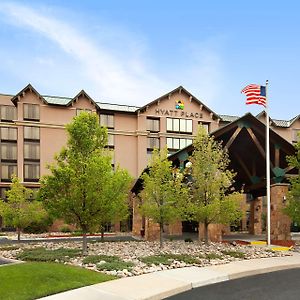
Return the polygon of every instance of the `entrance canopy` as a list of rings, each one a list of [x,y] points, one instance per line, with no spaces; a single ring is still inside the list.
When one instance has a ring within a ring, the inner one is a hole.
[[[236,172],[234,187],[237,191],[243,189],[245,193],[251,194],[255,197],[266,195],[266,157],[265,144],[266,128],[265,124],[249,113],[235,121],[211,133],[217,141],[221,141],[223,146],[227,148],[229,153],[229,157],[231,162],[229,168]],[[292,176],[296,174],[296,170],[288,166],[286,159],[288,155],[295,155],[295,147],[272,130],[270,128],[270,162],[271,184],[275,183],[288,182],[288,177]],[[173,154],[168,158],[178,167],[183,168],[189,157],[193,151],[193,146],[191,145]]]

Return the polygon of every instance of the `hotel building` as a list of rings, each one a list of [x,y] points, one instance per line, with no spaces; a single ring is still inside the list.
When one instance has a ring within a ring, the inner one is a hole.
[[[15,95],[0,94],[0,110],[1,114],[0,127],[1,150],[0,185],[1,198],[5,197],[4,191],[9,187],[11,176],[14,172],[27,187],[34,189],[39,187],[38,181],[40,177],[48,172],[46,165],[54,161],[54,154],[60,151],[67,139],[65,125],[82,111],[96,112],[100,119],[100,124],[108,128],[108,147],[114,150],[113,162],[128,170],[134,178],[138,178],[145,167],[154,147],[163,147],[167,145],[169,152],[173,153],[191,144],[200,123],[210,133],[239,118],[235,117],[217,114],[184,88],[181,86],[141,107],[106,103],[93,99],[83,90],[72,98],[42,95],[29,84]],[[290,143],[297,141],[297,134],[300,130],[300,120],[299,115],[291,120],[271,120],[271,129]],[[263,122],[266,115],[262,113],[256,117]]]
[[[38,188],[38,181],[40,177],[48,172],[46,165],[54,161],[54,154],[58,153],[67,140],[65,125],[82,111],[96,112],[100,119],[100,124],[108,128],[108,147],[114,150],[113,161],[129,171],[134,178],[138,177],[146,166],[150,154],[154,147],[163,147],[167,145],[169,152],[173,153],[191,144],[200,123],[210,133],[238,118],[232,116],[220,115],[214,112],[189,92],[181,86],[141,107],[98,102],[82,91],[72,98],[42,95],[29,84],[25,88],[15,95],[0,94],[0,101],[1,119],[0,124],[1,152],[0,185],[1,197],[4,197],[4,191],[9,187],[11,175],[15,173],[25,185],[31,188]],[[291,120],[271,120],[271,128],[282,137],[291,143],[297,141],[297,134],[300,130],[300,120],[299,115]],[[262,121],[266,118],[263,112],[256,117]]]

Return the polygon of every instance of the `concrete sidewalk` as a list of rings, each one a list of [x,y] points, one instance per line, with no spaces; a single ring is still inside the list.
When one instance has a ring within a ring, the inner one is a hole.
[[[50,296],[42,298],[44,300],[80,300],[84,299],[95,300],[122,300],[145,299],[161,299],[173,295],[198,287],[210,284],[237,278],[291,268],[300,268],[300,253],[293,253],[293,255],[286,257],[266,258],[240,261],[232,262],[228,264],[199,268],[201,267],[188,267],[179,269],[167,270],[139,276],[120,279],[93,285]]]

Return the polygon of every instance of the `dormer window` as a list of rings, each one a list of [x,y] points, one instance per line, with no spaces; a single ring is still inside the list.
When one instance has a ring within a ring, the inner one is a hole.
[[[40,106],[36,104],[24,104],[24,120],[31,121],[39,121],[40,119]]]

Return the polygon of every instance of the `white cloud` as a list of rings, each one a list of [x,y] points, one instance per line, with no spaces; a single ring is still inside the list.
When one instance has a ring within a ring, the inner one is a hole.
[[[111,101],[137,104],[141,99],[145,99],[145,94],[149,97],[156,95],[158,90],[161,91],[167,86],[161,80],[154,75],[148,72],[141,57],[132,57],[132,52],[127,55],[132,58],[127,61],[111,54],[112,51],[104,45],[100,46],[96,46],[92,40],[85,36],[80,31],[75,29],[65,22],[42,14],[40,11],[14,3],[1,3],[0,10],[8,19],[15,22],[14,24],[24,27],[40,34],[55,43],[66,53],[77,61],[92,85],[93,93],[100,99],[108,99]],[[127,43],[133,43],[133,41],[128,40]],[[39,62],[43,62],[42,58],[39,58]],[[79,89],[84,87],[78,86]]]
[[[59,47],[66,57],[68,62],[62,63],[63,59],[60,57],[57,61],[47,53],[45,57],[41,55],[30,59],[39,65],[46,67],[48,72],[52,72],[53,76],[43,76],[40,69],[36,70],[39,82],[44,86],[48,83],[49,85],[58,83],[62,85],[77,86],[77,91],[83,88],[97,100],[138,105],[143,105],[147,102],[173,89],[179,85],[183,85],[207,104],[210,105],[219,94],[220,83],[222,75],[220,59],[216,51],[212,49],[211,44],[192,45],[188,43],[184,47],[184,59],[174,61],[172,65],[161,65],[159,70],[153,70],[152,65],[148,62],[149,56],[147,52],[148,48],[142,37],[135,37],[131,34],[125,35],[123,29],[102,26],[95,32],[96,40],[89,37],[71,23],[58,18],[53,9],[38,9],[11,2],[0,2],[0,12],[5,18],[1,18],[13,26],[18,26],[22,29],[44,37]],[[106,38],[109,36],[120,37],[112,40],[118,40],[119,44]],[[70,69],[70,57],[75,63]],[[68,72],[72,74],[66,78]],[[33,81],[30,77],[27,81]],[[62,75],[60,79],[59,71]],[[66,94],[66,89],[62,92]]]

